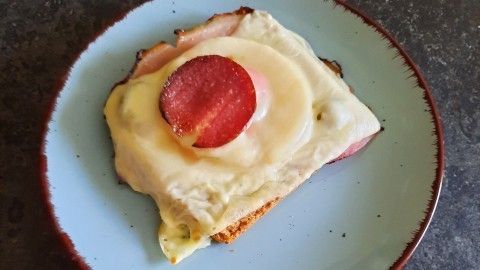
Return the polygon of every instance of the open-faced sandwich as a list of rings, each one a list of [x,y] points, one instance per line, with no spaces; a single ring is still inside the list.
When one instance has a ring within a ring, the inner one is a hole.
[[[163,42],[137,54],[138,61],[127,78],[114,87],[107,101],[104,111],[115,149],[115,165],[118,175],[136,191],[150,195],[157,203],[162,221],[158,233],[160,247],[172,263],[176,263],[188,256],[197,249],[207,246],[212,239],[219,242],[230,243],[323,165],[351,155],[364,146],[381,128],[374,114],[352,94],[334,66],[319,60],[307,42],[297,34],[283,27],[266,12],[243,7],[231,13],[217,15],[190,30],[176,30],[177,42],[175,47]]]

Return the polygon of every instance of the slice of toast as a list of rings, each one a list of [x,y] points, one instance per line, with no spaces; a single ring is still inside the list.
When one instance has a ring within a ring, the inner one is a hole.
[[[190,29],[186,30],[178,29],[173,32],[177,35],[177,41],[175,47],[163,41],[148,49],[139,51],[137,54],[136,62],[129,74],[121,83],[137,78],[143,75],[148,74],[160,69],[164,65],[173,59],[200,42],[214,37],[228,36],[234,32],[241,20],[245,15],[253,12],[253,9],[246,7],[242,7],[239,9],[230,13],[216,14],[203,23]],[[223,230],[211,236],[213,240],[223,243],[231,243],[264,215],[280,202],[282,198],[277,197],[234,223],[228,226]],[[350,156],[362,148],[370,141],[373,135],[357,143],[352,145],[341,155],[337,158],[332,160],[331,162]],[[335,73],[339,76],[342,76],[341,68],[336,62],[320,59]]]

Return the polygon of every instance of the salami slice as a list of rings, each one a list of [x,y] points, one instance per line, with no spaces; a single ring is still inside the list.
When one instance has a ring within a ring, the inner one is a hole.
[[[198,56],[186,62],[170,75],[163,87],[159,102],[160,110],[164,118],[171,126],[175,134],[191,143],[194,147],[203,148],[219,147],[235,139],[243,130],[255,111],[256,105],[256,95],[252,80],[246,70],[236,62],[226,57],[215,55]]]

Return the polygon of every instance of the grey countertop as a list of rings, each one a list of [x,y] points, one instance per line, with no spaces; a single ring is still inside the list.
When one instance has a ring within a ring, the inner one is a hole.
[[[118,1],[113,0],[95,1],[60,1],[0,0],[0,244],[0,269],[70,269],[76,264],[60,248],[58,236],[52,232],[46,218],[46,210],[41,202],[40,187],[37,179],[39,142],[43,116],[50,101],[55,95],[54,89],[59,75],[63,74],[84,46],[102,29],[119,15],[142,2],[142,0]],[[348,0],[386,28],[403,46],[420,68],[431,87],[441,114],[445,134],[446,170],[441,196],[435,216],[423,240],[407,265],[405,269],[480,269],[480,95],[479,91],[480,71],[480,0]]]

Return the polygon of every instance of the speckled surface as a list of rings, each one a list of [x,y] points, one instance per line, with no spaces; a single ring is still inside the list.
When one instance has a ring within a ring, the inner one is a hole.
[[[55,84],[85,45],[103,28],[120,14],[144,0],[116,1],[112,0],[96,1],[46,1],[22,1],[0,0],[0,243],[0,269],[69,269],[75,264],[60,249],[58,237],[49,230],[46,211],[42,204],[37,177],[37,166],[41,124],[46,108],[54,95]],[[358,7],[386,28],[404,47],[423,72],[431,87],[441,114],[445,133],[446,155],[446,172],[440,201],[436,213],[424,239],[405,269],[480,269],[480,96],[478,84],[480,77],[480,0],[451,1],[445,0],[347,0]]]

